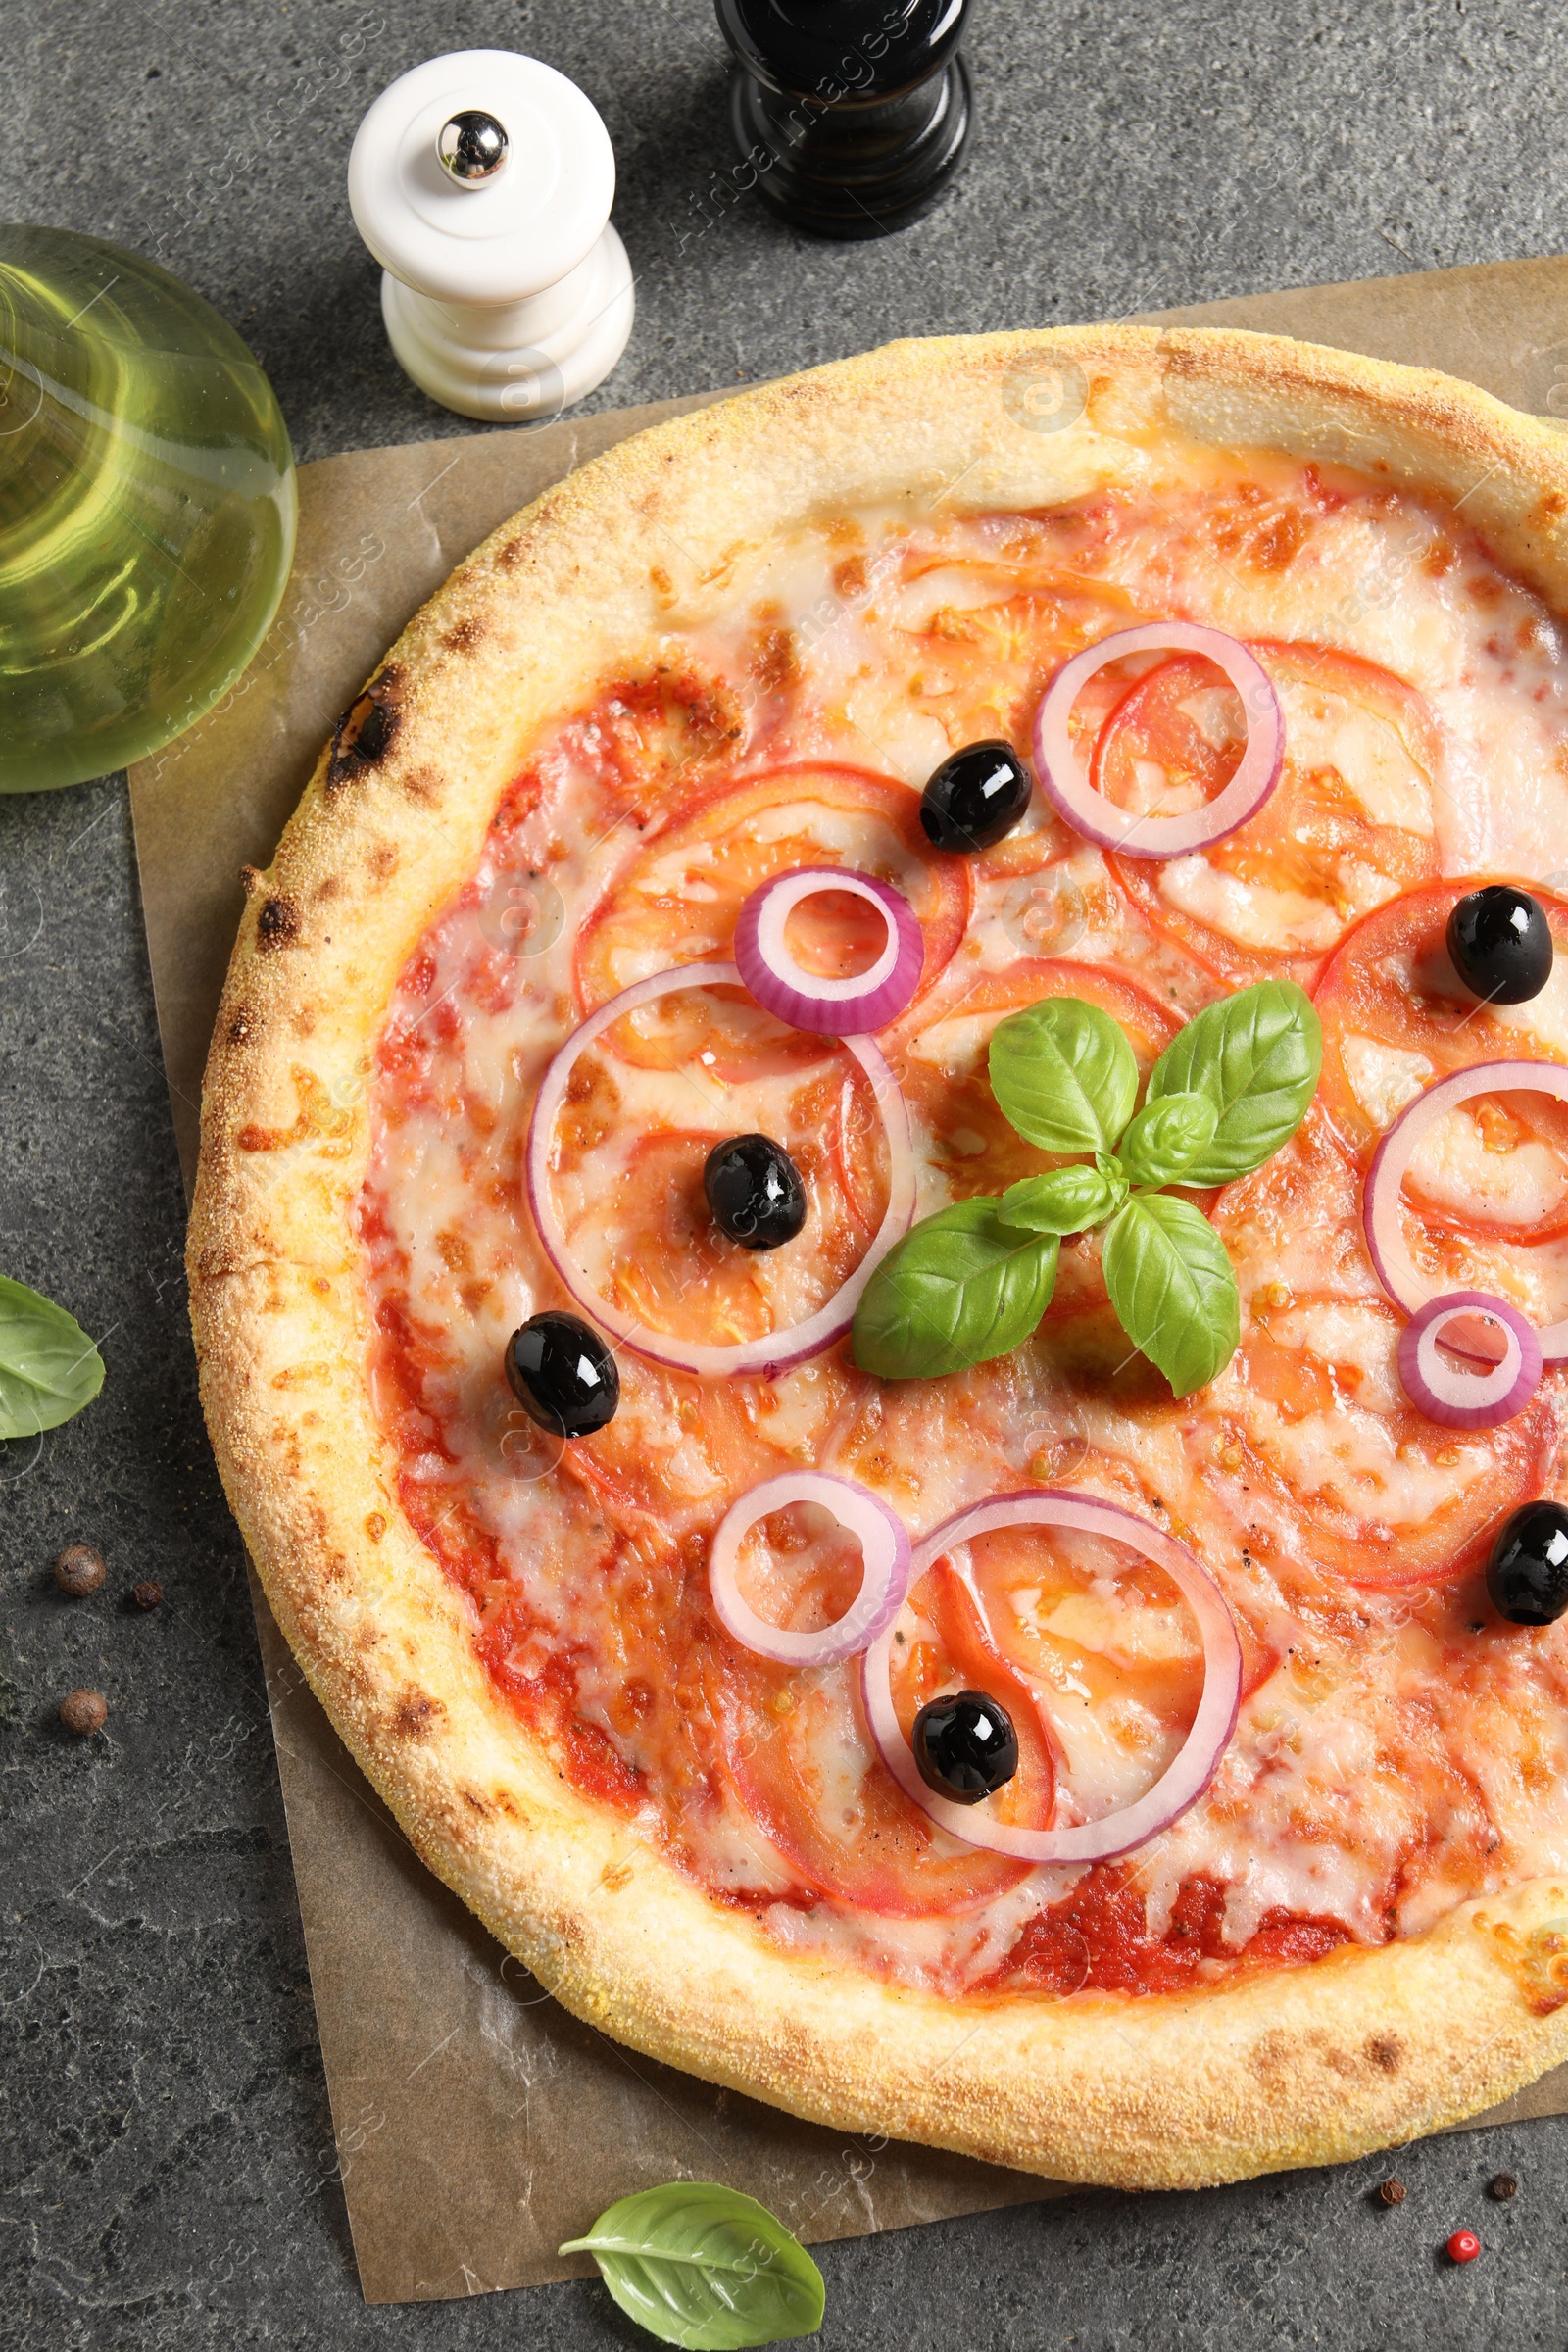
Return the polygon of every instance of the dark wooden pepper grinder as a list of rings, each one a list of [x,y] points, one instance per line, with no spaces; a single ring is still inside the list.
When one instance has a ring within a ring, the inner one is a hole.
[[[970,0],[714,0],[720,27],[736,59],[728,97],[736,149],[764,200],[794,225],[824,237],[852,239],[880,236],[906,226],[931,208],[957,171],[970,134],[972,106],[969,78],[958,50]]]

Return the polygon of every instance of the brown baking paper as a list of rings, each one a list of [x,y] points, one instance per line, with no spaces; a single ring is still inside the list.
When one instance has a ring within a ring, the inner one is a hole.
[[[370,2302],[443,2298],[576,2275],[592,2264],[554,2253],[615,2197],[679,2175],[724,2180],[760,2198],[810,2243],[1064,2192],[1054,2183],[916,2147],[829,2132],[633,2055],[564,2012],[425,1868],[346,1754],[252,1583],[344,2190],[364,2293]],[[410,616],[483,535],[573,467],[619,439],[715,394],[551,425],[333,457],[300,469],[300,546],[274,629],[237,689],[190,734],[130,771],[130,792],[152,974],[183,1171],[193,1178],[201,1071],[241,906],[240,865],[265,865],[336,719]],[[1152,315],[1159,321],[1264,328],[1461,374],[1522,408],[1568,415],[1568,259],[1545,259],[1250,298]],[[1568,2068],[1480,2121],[1568,2112]]]

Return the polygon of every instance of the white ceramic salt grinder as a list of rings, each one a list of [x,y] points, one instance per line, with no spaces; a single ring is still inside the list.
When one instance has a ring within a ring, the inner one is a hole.
[[[392,349],[407,373],[433,398],[466,416],[517,421],[550,416],[588,394],[615,367],[630,334],[634,310],[633,278],[623,244],[609,220],[615,184],[614,155],[603,120],[576,84],[545,64],[506,50],[467,50],[430,60],[394,81],[371,106],[359,128],[349,162],[349,197],[356,227],[383,270],[382,313]]]

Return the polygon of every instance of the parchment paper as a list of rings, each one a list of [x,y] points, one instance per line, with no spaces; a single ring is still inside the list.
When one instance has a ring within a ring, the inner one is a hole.
[[[252,1583],[344,2190],[364,2292],[371,2303],[448,2297],[576,2275],[592,2265],[554,2252],[616,2196],[678,2175],[723,2180],[760,2197],[811,2243],[1064,2192],[1054,2183],[918,2148],[829,2133],[630,2054],[563,2012],[423,1867],[345,1753]],[[482,536],[552,482],[625,435],[721,393],[545,426],[341,456],[300,469],[301,533],[293,576],[276,623],[241,685],[196,729],[129,773],[151,971],[186,1187],[194,1175],[201,1070],[241,906],[240,865],[266,865],[332,724],[407,619]],[[1545,259],[1250,298],[1151,315],[1158,322],[1251,326],[1447,369],[1536,413],[1568,415],[1568,259]],[[1568,2113],[1568,2068],[1480,2121]]]

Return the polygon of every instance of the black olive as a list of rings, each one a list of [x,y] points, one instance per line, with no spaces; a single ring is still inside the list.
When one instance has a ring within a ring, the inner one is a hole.
[[[921,1777],[932,1789],[956,1803],[972,1805],[1012,1780],[1018,1768],[1018,1740],[1010,1718],[999,1703],[979,1690],[965,1690],[933,1699],[920,1709],[914,1721],[911,1745]]]
[[[764,1135],[753,1132],[715,1145],[704,1166],[704,1190],[710,1209],[720,1230],[729,1238],[752,1250],[772,1250],[796,1238],[805,1224],[808,1204],[805,1184],[795,1164],[783,1148]]]
[[[1494,1607],[1509,1623],[1540,1627],[1554,1622],[1568,1610],[1568,1508],[1542,1498],[1523,1506],[1509,1517],[1495,1543],[1487,1573],[1487,1590]]]
[[[619,1401],[619,1377],[614,1358],[599,1334],[578,1317],[563,1311],[546,1311],[532,1317],[514,1334],[504,1354],[507,1380],[517,1400],[537,1423],[561,1438],[581,1438],[600,1430],[615,1415]]]
[[[1467,988],[1483,1002],[1512,1004],[1533,999],[1544,989],[1552,968],[1553,943],[1548,920],[1540,904],[1526,892],[1509,884],[1491,884],[1456,902],[1446,927],[1446,946],[1455,969]]]
[[[1033,777],[1015,751],[1003,739],[973,742],[950,756],[935,771],[923,791],[920,809],[922,828],[934,847],[945,852],[973,853],[995,845],[1013,829],[1027,811],[1033,788]]]

